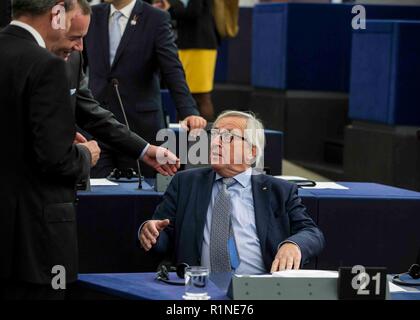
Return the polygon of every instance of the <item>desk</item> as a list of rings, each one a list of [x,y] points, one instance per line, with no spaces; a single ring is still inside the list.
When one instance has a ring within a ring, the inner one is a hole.
[[[159,282],[155,280],[155,273],[133,273],[129,274],[79,274],[78,289],[80,294],[79,299],[83,299],[83,292],[87,290],[102,293],[112,297],[116,297],[124,299],[149,300],[182,300],[182,295],[184,294],[185,288],[181,286],[174,286]],[[420,288],[410,288],[410,292],[399,292],[391,293],[391,300],[420,300]],[[213,282],[209,281],[209,288],[208,293],[213,300],[229,300],[225,292],[218,288]],[[175,275],[171,273],[171,279],[175,279]]]
[[[346,190],[299,190],[299,194],[307,208],[309,214],[320,227],[326,237],[327,247],[310,268],[337,270],[339,266],[350,266],[363,263],[367,266],[386,266],[391,273],[405,272],[415,260],[420,244],[420,193],[372,183],[340,183],[350,189]],[[151,217],[163,194],[150,190],[135,190],[136,184],[123,184],[112,187],[93,187],[91,192],[79,192],[78,216],[80,273],[118,273],[155,271],[158,261],[150,254],[146,254],[138,247],[137,230],[140,224]]]

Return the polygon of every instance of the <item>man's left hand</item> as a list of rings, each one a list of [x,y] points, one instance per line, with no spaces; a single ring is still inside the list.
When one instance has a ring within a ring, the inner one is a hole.
[[[288,270],[293,270],[291,269],[297,270],[300,268],[301,260],[301,253],[300,248],[296,245],[292,243],[287,242],[280,247],[272,264],[271,271],[272,272]]]
[[[190,131],[190,132],[196,129],[203,129],[206,127],[207,123],[207,122],[203,117],[199,116],[188,116],[181,122],[181,126],[185,129]]]

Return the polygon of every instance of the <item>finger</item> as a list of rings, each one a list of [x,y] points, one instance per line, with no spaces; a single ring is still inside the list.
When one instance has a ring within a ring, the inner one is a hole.
[[[204,117],[201,121],[201,128],[205,128],[207,125],[207,120],[205,120]]]
[[[178,157],[170,151],[166,149],[165,156],[167,159],[169,164],[176,164],[180,161]]]
[[[291,270],[293,267],[294,262],[294,258],[291,256],[287,258],[286,266],[286,270]]]
[[[141,235],[141,240],[143,249],[145,249],[147,251],[151,249],[151,245],[149,241],[145,238],[144,234]]]
[[[160,167],[157,167],[155,168],[157,172],[161,174],[161,175],[168,176],[169,174],[165,171],[159,166]]]
[[[183,120],[185,121],[181,121],[180,124],[181,128],[188,131],[188,119],[187,121]]]
[[[281,257],[280,258],[279,269],[280,271],[284,271],[286,267],[287,259],[283,256]]]
[[[144,230],[144,235],[147,240],[153,244],[157,243],[156,242],[156,238],[158,237],[153,234],[147,229]]]
[[[157,224],[153,222],[149,222],[147,226],[147,229],[155,238],[159,236],[159,231],[156,225]]]
[[[169,175],[173,176],[177,171],[176,167],[174,166],[176,165],[168,165],[166,164],[161,166],[164,171],[168,173],[168,175]]]
[[[162,220],[158,222],[156,226],[158,231],[162,231],[164,229],[170,224],[170,220],[168,219],[164,219],[166,220]]]
[[[190,123],[190,128],[191,130],[199,128],[199,120],[197,118],[193,118],[191,122]]]
[[[271,272],[272,273],[278,271],[279,261],[280,260],[276,258],[276,260],[275,258],[272,264],[271,269],[270,273]]]
[[[300,268],[301,261],[301,257],[296,257],[294,260],[294,270],[299,270]]]

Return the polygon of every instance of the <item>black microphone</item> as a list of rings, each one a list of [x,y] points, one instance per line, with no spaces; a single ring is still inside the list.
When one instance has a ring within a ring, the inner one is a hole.
[[[130,131],[131,131],[129,125],[128,120],[126,115],[125,110],[121,97],[119,90],[119,83],[118,79],[114,78],[111,81],[114,88],[119,102],[120,108],[122,112],[125,122],[125,124]],[[142,189],[142,178],[140,167],[140,162],[138,158],[137,159],[137,165],[139,181],[138,185],[138,189]]]

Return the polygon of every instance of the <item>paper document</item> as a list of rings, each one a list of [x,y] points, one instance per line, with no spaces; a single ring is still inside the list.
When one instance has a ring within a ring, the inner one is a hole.
[[[278,175],[273,177],[278,178],[289,181],[305,181],[310,179],[308,179],[303,177],[295,176]]]
[[[343,190],[348,190],[349,188],[333,182],[316,182],[316,185],[312,187],[301,187],[304,189],[326,189]]]
[[[90,179],[90,182],[91,186],[117,186],[118,184],[119,183],[115,183],[106,179]]]
[[[295,278],[338,278],[339,276],[338,272],[336,271],[314,270],[286,270],[284,271],[280,271],[272,273],[273,277]]]
[[[418,293],[419,291],[416,287],[400,286],[395,284],[391,281],[389,281],[389,291],[390,293],[405,292],[414,292]]]

